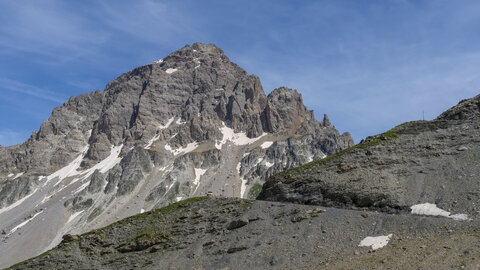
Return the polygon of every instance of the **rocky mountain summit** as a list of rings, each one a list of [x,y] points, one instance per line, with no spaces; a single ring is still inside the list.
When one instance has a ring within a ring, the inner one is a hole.
[[[92,268],[105,269],[371,269],[480,269],[479,169],[478,165],[480,134],[480,95],[447,110],[435,120],[408,122],[379,135],[368,137],[359,144],[324,158],[275,174],[265,183],[256,201],[236,198],[190,198],[165,207],[124,219],[109,226],[80,235],[64,235],[61,245],[46,253],[14,266],[12,269]]]
[[[54,109],[49,119],[23,144],[0,148],[0,233],[0,268],[40,253],[58,244],[65,233],[80,233],[112,223],[126,217],[211,191],[217,197],[255,198],[268,177],[283,170],[325,157],[353,145],[353,140],[347,132],[341,136],[325,115],[321,123],[303,105],[302,96],[295,90],[283,87],[273,90],[267,97],[257,76],[251,75],[235,64],[216,45],[195,43],[179,50],[158,61],[137,68],[120,76],[108,84],[104,91],[97,91],[70,99],[61,106]]]

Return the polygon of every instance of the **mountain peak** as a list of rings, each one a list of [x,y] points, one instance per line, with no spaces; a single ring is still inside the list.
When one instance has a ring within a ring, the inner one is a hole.
[[[36,231],[50,231],[49,236],[35,243],[35,247],[13,257],[6,253],[0,253],[0,265],[28,256],[52,243],[59,242],[62,233],[81,232],[116,221],[121,218],[211,191],[217,196],[255,198],[261,185],[274,173],[330,155],[349,146],[349,137],[340,135],[334,126],[323,126],[315,119],[312,111],[307,110],[298,91],[284,87],[276,89],[266,96],[259,78],[231,62],[221,49],[212,44],[195,43],[181,48],[159,61],[133,69],[110,82],[104,90],[71,98],[61,106],[54,109],[49,119],[43,122],[41,128],[24,144],[0,149],[0,194],[0,207],[21,206],[22,211],[0,211],[0,230],[10,231],[30,217],[40,215],[44,222],[36,223],[39,219],[22,227],[22,234],[11,234],[2,250],[16,250],[23,241],[28,241]]]

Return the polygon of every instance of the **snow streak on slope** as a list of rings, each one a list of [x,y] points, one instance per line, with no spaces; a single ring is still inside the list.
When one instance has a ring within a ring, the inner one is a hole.
[[[268,133],[264,133],[258,137],[254,138],[250,138],[243,132],[235,133],[233,129],[226,126],[225,123],[221,123],[224,125],[220,128],[221,133],[223,134],[223,138],[219,141],[217,140],[215,144],[215,147],[220,150],[225,143],[227,143],[227,141],[231,141],[233,144],[238,145],[247,145],[252,143],[258,140],[264,136]]]
[[[153,143],[159,139],[160,138],[160,134],[157,134],[146,144],[144,148],[146,149],[150,149]],[[173,123],[174,119],[174,117],[173,117],[169,119],[165,125],[159,125],[159,131],[165,129],[169,128],[172,123]]]
[[[272,141],[269,141],[262,143],[260,147],[263,149],[267,149],[268,148],[272,145],[273,145],[273,142]]]
[[[207,170],[205,169],[198,168],[194,168],[195,174],[195,178],[193,184],[195,185],[195,189],[193,193],[195,193],[197,190],[200,184],[200,178],[205,174]]]
[[[72,221],[83,212],[85,211],[83,209],[82,211],[76,212],[70,216],[66,223],[70,223]]]
[[[59,179],[55,185],[55,186],[59,184],[62,180],[70,176],[76,175],[78,174],[77,170],[79,167],[89,147],[87,144],[81,152],[81,154],[76,157],[71,163],[60,169],[47,177],[47,180],[45,184],[58,177]]]
[[[7,235],[7,236],[10,235],[19,229],[24,226],[31,221],[37,216],[43,212],[44,211],[41,211],[37,213],[30,218],[21,223],[12,229],[10,231]]]

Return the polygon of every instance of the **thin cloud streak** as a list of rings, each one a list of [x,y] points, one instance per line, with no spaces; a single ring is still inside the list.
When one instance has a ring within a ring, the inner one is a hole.
[[[4,129],[0,130],[0,145],[3,146],[8,146],[18,144],[22,142],[27,138],[23,132],[11,131],[13,130],[7,129]]]
[[[66,101],[65,97],[59,96],[53,92],[20,82],[16,81],[6,78],[0,78],[1,89],[14,92],[23,94],[39,98],[46,100],[51,101],[62,104]]]
[[[351,131],[356,140],[390,128],[400,122],[418,119],[423,109],[430,120],[462,98],[474,96],[480,87],[480,79],[476,72],[480,62],[479,38],[476,32],[480,25],[480,5],[475,1],[463,1],[461,5],[443,1],[402,1],[398,0],[358,2],[352,1],[262,1],[242,3],[216,0],[202,1],[98,1],[66,2],[57,0],[9,2],[0,0],[0,59],[19,59],[19,64],[14,69],[7,64],[0,66],[1,78],[14,78],[30,87],[13,84],[12,91],[33,96],[43,94],[58,102],[64,97],[103,87],[105,83],[131,68],[163,57],[186,44],[197,41],[217,44],[234,61],[251,73],[259,76],[267,93],[280,85],[298,89],[309,109],[314,109],[318,117],[327,112],[333,122],[341,131]],[[40,81],[39,76],[45,76],[50,93],[33,88],[30,79]],[[38,77],[30,76],[40,70]]]

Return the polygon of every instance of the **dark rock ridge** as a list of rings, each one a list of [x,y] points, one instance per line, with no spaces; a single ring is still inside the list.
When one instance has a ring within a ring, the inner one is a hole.
[[[409,211],[413,204],[432,203],[450,212],[468,214],[469,218],[478,216],[478,206],[480,202],[480,194],[478,177],[480,170],[478,163],[480,156],[480,95],[473,98],[462,101],[456,106],[448,110],[432,121],[418,121],[405,123],[385,133],[368,138],[357,145],[327,158],[273,175],[265,184],[258,198],[264,200],[279,201],[347,208],[371,208],[388,212]]]
[[[323,122],[318,122],[303,104],[302,97],[297,91],[283,87],[274,90],[266,97],[258,77],[247,72],[235,64],[216,45],[195,43],[179,50],[160,60],[125,73],[108,84],[104,90],[71,98],[64,104],[53,111],[49,119],[23,144],[0,148],[0,229],[6,231],[0,250],[0,267],[37,254],[59,242],[64,233],[79,233],[111,223],[125,217],[186,198],[211,191],[217,196],[256,198],[264,181],[272,174],[334,153],[353,145],[353,140],[347,132],[341,136],[325,115]],[[41,237],[28,230],[35,228],[45,232]]]

